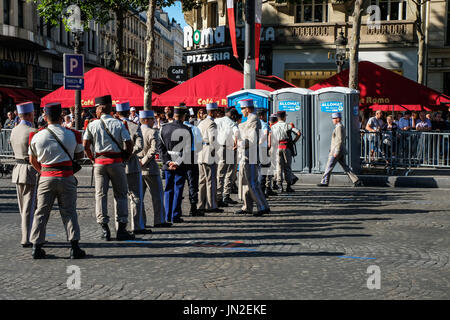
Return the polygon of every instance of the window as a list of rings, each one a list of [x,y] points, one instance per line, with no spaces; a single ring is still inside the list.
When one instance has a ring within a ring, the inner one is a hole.
[[[447,4],[447,28],[446,41],[446,45],[449,46],[450,46],[450,4]]]
[[[10,0],[4,0],[3,2],[4,18],[3,23],[7,25],[11,24],[10,23]]]
[[[406,20],[407,8],[407,0],[372,0],[370,4],[379,6],[381,13],[380,21],[391,21]]]
[[[22,0],[18,0],[18,26],[19,28],[23,28],[24,26],[24,1]]]
[[[202,8],[202,7],[198,8],[196,10],[197,29],[196,27],[197,30],[201,30],[203,26]]]
[[[300,4],[296,6],[295,23],[299,23],[328,22],[328,0],[303,0]]]
[[[209,3],[209,15],[210,27],[215,28],[217,27],[219,22],[219,18],[217,2],[211,2],[213,3]]]
[[[443,93],[447,95],[450,95],[450,72],[445,72],[444,75],[444,88]]]
[[[52,27],[50,23],[47,23],[46,28],[46,34],[49,39],[51,39],[52,35],[51,30],[52,32]]]
[[[243,27],[245,24],[244,9],[244,5],[243,1],[237,1],[239,2],[235,3],[235,13],[236,11],[235,23],[237,27]]]

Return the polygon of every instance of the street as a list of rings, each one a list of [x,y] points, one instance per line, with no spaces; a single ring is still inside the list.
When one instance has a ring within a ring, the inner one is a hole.
[[[31,250],[20,247],[20,220],[14,186],[7,177],[0,178],[0,299],[340,299],[448,299],[450,283],[449,260],[449,191],[445,189],[371,188],[334,187],[323,188],[297,183],[294,194],[284,194],[270,198],[272,214],[261,217],[233,215],[239,206],[225,208],[225,213],[196,217],[184,216],[185,222],[166,228],[152,229],[153,233],[129,242],[105,242],[99,239],[100,229],[94,218],[94,188],[89,186],[90,177],[86,168],[78,174],[78,210],[81,229],[81,246],[89,256],[83,260],[68,260],[69,248],[59,213],[55,204],[48,224],[46,252],[49,258],[42,260],[31,260]],[[67,266],[78,266],[80,273],[79,289],[69,289]],[[147,192],[146,202],[147,216],[152,216],[150,197]],[[187,194],[184,195],[184,213],[188,212]],[[108,201],[112,212],[112,190]]]

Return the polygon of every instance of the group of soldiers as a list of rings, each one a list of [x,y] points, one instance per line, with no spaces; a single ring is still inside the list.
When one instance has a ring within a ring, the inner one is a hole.
[[[154,111],[144,110],[139,112],[139,123],[130,120],[130,106],[128,102],[116,103],[116,113],[113,112],[111,95],[95,97],[96,117],[87,124],[83,136],[78,130],[61,127],[61,105],[57,103],[47,104],[44,108],[44,118],[48,125],[37,130],[33,126],[34,108],[32,102],[16,105],[21,122],[11,132],[11,142],[16,161],[12,179],[16,186],[20,212],[22,219],[22,247],[32,247],[32,258],[37,259],[45,258],[46,254],[44,250],[46,226],[56,197],[68,240],[71,244],[70,257],[76,259],[85,257],[86,253],[79,247],[80,233],[76,209],[77,193],[77,180],[74,175],[81,167],[76,161],[86,156],[93,162],[93,175],[95,183],[95,207],[96,219],[101,229],[101,239],[111,241],[107,198],[110,181],[113,189],[116,241],[134,240],[136,234],[148,234],[152,232],[147,223],[143,199],[147,188],[151,194],[154,217],[153,227],[169,227],[174,223],[182,222],[182,203],[184,186],[187,179],[189,189],[190,215],[195,216],[223,212],[221,208],[239,203],[231,199],[234,183],[238,180],[238,196],[244,204],[235,214],[251,214],[261,216],[271,212],[266,197],[277,194],[273,191],[274,184],[283,190],[283,179],[287,185],[285,191],[293,192],[292,186],[298,180],[290,168],[293,155],[289,145],[295,144],[301,136],[300,131],[286,121],[286,112],[280,111],[266,122],[267,110],[256,109],[252,99],[240,100],[239,105],[245,121],[238,124],[236,108],[226,108],[224,116],[217,118],[219,109],[216,103],[206,105],[206,116],[193,123],[189,121],[188,109],[182,104],[173,108],[173,119],[156,128]],[[335,154],[332,166],[343,158]],[[161,168],[164,174],[165,183],[164,188],[161,177]],[[329,181],[325,178],[321,185],[327,185]],[[130,219],[131,231],[126,230]]]

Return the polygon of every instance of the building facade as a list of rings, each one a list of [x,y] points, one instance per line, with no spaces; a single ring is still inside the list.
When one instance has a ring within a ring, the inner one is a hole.
[[[352,34],[352,8],[335,0],[303,0],[296,4],[271,1],[263,3],[260,66],[261,74],[272,74],[282,78],[300,87],[308,87],[329,77],[336,73],[335,54],[336,48],[335,41],[341,31],[348,40]],[[418,45],[415,22],[416,8],[412,0],[372,0],[370,4],[379,9],[379,19],[376,25],[372,22],[374,16],[365,13],[362,19],[361,36],[359,59],[370,61],[397,72],[413,80],[417,80],[417,49]],[[221,27],[227,25],[226,0],[208,1],[199,8],[185,13],[185,19],[189,26],[184,31],[186,62],[195,73],[215,63],[224,63],[241,69],[242,61],[236,62],[230,53],[231,45],[227,30],[225,42],[205,41],[211,32],[215,35]],[[426,66],[426,85],[449,95],[450,55],[450,11],[448,1],[442,0],[430,0],[424,10],[428,58]],[[235,9],[239,56],[243,56],[243,39],[244,13],[242,1],[235,1]],[[212,60],[207,56],[211,54],[213,61],[217,52],[228,52],[223,60],[205,62],[201,55],[206,53],[207,60]],[[196,45],[194,35],[200,39]]]

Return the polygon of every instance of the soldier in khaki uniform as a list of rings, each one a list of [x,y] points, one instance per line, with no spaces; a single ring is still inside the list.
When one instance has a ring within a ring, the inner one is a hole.
[[[353,183],[355,187],[360,186],[361,182],[358,177],[354,174],[345,162],[344,157],[346,153],[345,146],[345,139],[346,137],[345,128],[341,122],[342,117],[341,113],[332,113],[332,119],[336,129],[333,130],[331,143],[329,156],[325,172],[322,179],[320,184],[317,185],[321,187],[326,187],[328,186],[331,173],[337,163],[341,165],[344,171],[349,177]]]
[[[21,120],[19,125],[13,128],[10,137],[10,143],[13,149],[16,163],[12,173],[12,182],[16,184],[17,196],[19,209],[21,216],[21,224],[22,234],[21,243],[24,248],[33,246],[29,239],[32,225],[36,202],[36,186],[38,173],[29,163],[28,149],[29,143],[29,135],[35,131],[33,122],[34,118],[34,106],[32,102],[27,102],[22,104],[17,105],[17,110]]]
[[[142,151],[138,155],[140,163],[142,167],[142,174],[144,182],[143,189],[143,198],[147,188],[150,190],[152,201],[154,216],[154,227],[170,227],[171,223],[165,220],[165,214],[163,192],[164,192],[162,183],[160,170],[155,158],[159,141],[158,131],[153,129],[154,121],[154,113],[150,110],[139,111],[139,116],[143,136],[144,146]],[[146,216],[144,210],[144,224],[146,221]]]
[[[109,181],[111,181],[115,200],[114,205],[116,221],[118,225],[116,237],[117,241],[134,240],[134,234],[130,233],[126,230],[128,219],[128,203],[127,198],[128,188],[124,162],[128,160],[133,150],[133,143],[129,133],[125,126],[120,120],[113,118],[110,114],[112,110],[112,100],[110,95],[95,98],[97,119],[89,123],[83,137],[83,143],[86,154],[94,163],[95,196],[96,204],[97,221],[101,226],[103,232],[101,238],[107,241],[111,240],[110,230],[108,225],[109,219],[107,208],[107,197],[109,186]],[[91,143],[94,147],[95,157],[91,150]],[[122,147],[125,142],[126,151]]]
[[[80,231],[76,209],[77,191],[77,182],[73,170],[73,160],[81,159],[83,155],[83,148],[81,135],[78,131],[61,127],[61,104],[52,102],[44,107],[46,121],[48,126],[34,134],[30,134],[29,160],[35,169],[41,174],[38,185],[37,194],[37,207],[33,221],[30,240],[33,244],[33,250],[32,255],[35,260],[45,258],[45,251],[41,248],[45,240],[46,227],[55,198],[57,198],[59,209],[68,239],[71,243],[70,258],[77,259],[85,257],[85,252],[79,248]]]
[[[256,203],[257,211],[253,216],[262,216],[263,214],[270,213],[270,209],[267,201],[262,191],[258,178],[260,162],[259,157],[259,137],[261,129],[261,123],[254,111],[253,99],[240,100],[242,115],[248,119],[239,125],[240,140],[239,145],[241,158],[239,166],[239,184],[240,198],[244,203],[242,209],[237,211],[236,214],[252,214],[253,210],[253,204]]]
[[[272,135],[274,139],[275,145],[278,145],[277,160],[277,176],[279,187],[283,190],[282,184],[284,176],[284,179],[287,183],[286,192],[291,192],[295,191],[290,187],[298,181],[298,179],[293,173],[291,167],[293,155],[291,151],[288,146],[289,141],[290,137],[290,132],[294,132],[296,136],[292,143],[295,144],[301,136],[301,132],[297,129],[290,123],[286,123],[286,111],[278,111],[277,114],[278,118],[278,122],[271,127]]]
[[[198,126],[199,129],[203,138],[203,149],[198,153],[199,173],[199,201],[198,210],[202,212],[212,212],[219,213],[224,211],[218,208],[217,197],[217,174],[216,151],[216,146],[217,126],[214,119],[218,110],[218,107],[216,103],[209,103],[206,108],[208,116],[203,120],[202,120]]]
[[[151,233],[151,230],[145,230],[145,216],[143,200],[143,186],[142,171],[137,154],[141,152],[144,146],[142,133],[140,125],[129,119],[130,115],[130,106],[129,102],[123,102],[121,103],[116,103],[116,110],[119,118],[128,130],[133,143],[133,149],[130,159],[125,164],[125,171],[127,176],[128,188],[128,194],[131,210],[130,214],[131,218],[131,228],[134,234],[144,234]]]

